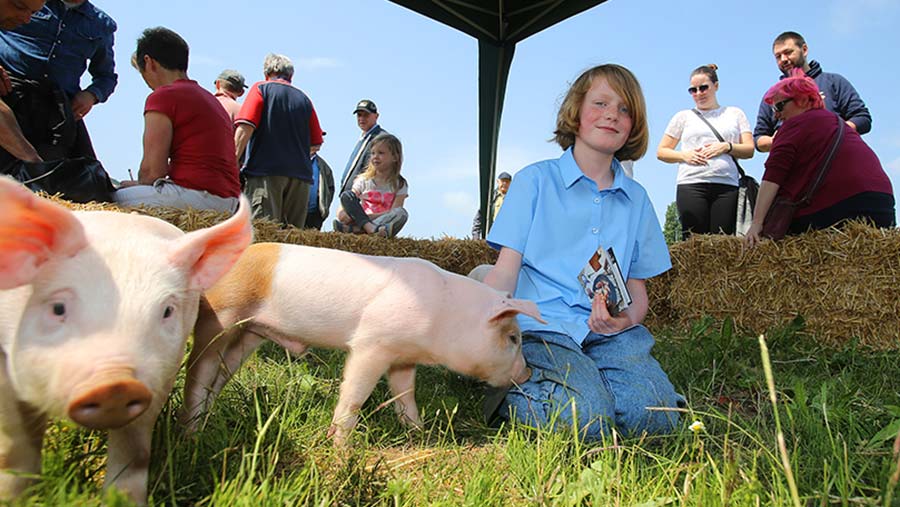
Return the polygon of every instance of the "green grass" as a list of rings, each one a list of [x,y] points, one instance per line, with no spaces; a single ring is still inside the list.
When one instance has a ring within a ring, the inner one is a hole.
[[[770,400],[757,337],[740,333],[729,324],[704,319],[687,331],[658,331],[657,357],[690,404],[681,429],[670,436],[626,440],[616,438],[597,444],[582,443],[570,432],[553,433],[520,427],[489,428],[480,421],[480,385],[441,368],[419,368],[416,396],[427,427],[414,433],[400,425],[391,407],[379,406],[390,397],[385,384],[380,384],[364,409],[349,452],[341,453],[332,448],[326,434],[337,395],[343,354],[321,350],[303,359],[292,359],[276,346],[267,343],[227,386],[198,436],[186,438],[174,419],[181,395],[176,390],[159,420],[154,436],[150,491],[152,504],[214,506],[355,505],[466,505],[470,506],[559,505],[703,506],[714,505],[795,505],[782,457],[787,457],[801,505],[899,505],[894,445],[900,425],[900,364],[896,353],[861,351],[852,342],[841,350],[825,350],[804,334],[801,320],[766,334],[777,399],[777,409],[785,444],[782,452],[777,443],[775,410]],[[129,505],[119,493],[100,491],[106,454],[103,434],[82,431],[68,423],[53,423],[45,443],[43,477],[16,505]],[[695,433],[687,425],[700,420],[705,428]]]

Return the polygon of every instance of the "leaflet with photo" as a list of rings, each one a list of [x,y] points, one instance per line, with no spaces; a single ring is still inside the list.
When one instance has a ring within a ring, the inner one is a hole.
[[[607,306],[611,314],[615,315],[624,310],[632,303],[632,298],[628,291],[623,275],[612,248],[604,249],[601,245],[578,275],[578,279],[589,298],[593,299],[595,294],[600,293],[607,294]]]

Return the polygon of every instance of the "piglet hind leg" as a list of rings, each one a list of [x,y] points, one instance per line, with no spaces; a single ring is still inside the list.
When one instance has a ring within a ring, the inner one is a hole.
[[[405,365],[401,366],[395,365],[390,368],[387,375],[388,382],[394,401],[394,407],[402,423],[407,426],[418,429],[423,429],[423,424],[417,406],[414,395],[415,385],[415,365]]]
[[[359,410],[371,394],[380,377],[387,371],[390,365],[390,360],[377,350],[367,349],[363,350],[350,350],[344,368],[343,378],[340,388],[340,393],[329,434],[333,437],[335,446],[340,447],[346,446],[349,435],[357,423]]]

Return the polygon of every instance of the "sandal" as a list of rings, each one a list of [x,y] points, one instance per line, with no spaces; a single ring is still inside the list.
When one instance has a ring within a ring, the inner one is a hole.
[[[334,219],[333,224],[333,229],[335,232],[348,233],[352,233],[352,226],[345,224],[338,219]]]
[[[381,236],[385,238],[393,238],[393,224],[389,222],[390,223],[385,223],[378,225],[375,229],[373,233],[374,234]]]

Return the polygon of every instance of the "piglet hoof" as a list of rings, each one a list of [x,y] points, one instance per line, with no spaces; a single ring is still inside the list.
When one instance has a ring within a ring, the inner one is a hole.
[[[409,429],[414,430],[422,431],[424,428],[424,423],[418,415],[417,413],[414,419],[406,415],[403,415],[399,418],[402,424]]]
[[[344,450],[348,448],[348,440],[349,434],[348,430],[333,423],[328,430],[327,437],[331,439],[335,448],[340,450]]]
[[[179,412],[177,417],[178,421],[182,428],[183,432],[186,437],[191,438],[197,435],[199,429],[200,423],[198,419],[199,416],[190,414],[183,412]]]
[[[152,399],[152,394],[144,384],[132,378],[99,385],[81,392],[68,406],[67,413],[74,422],[91,429],[111,429],[123,427],[142,414],[149,406]]]

